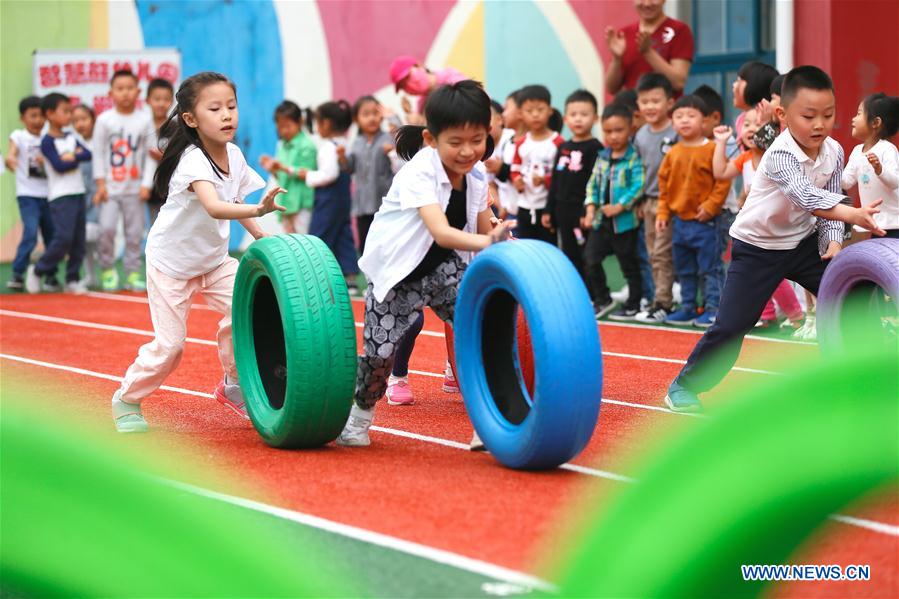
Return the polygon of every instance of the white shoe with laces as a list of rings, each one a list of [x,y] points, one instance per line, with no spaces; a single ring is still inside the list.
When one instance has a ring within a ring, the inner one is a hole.
[[[336,440],[337,445],[348,447],[364,447],[370,445],[369,430],[372,424],[374,412],[374,408],[367,410],[362,409],[354,402],[347,422],[343,430]]]

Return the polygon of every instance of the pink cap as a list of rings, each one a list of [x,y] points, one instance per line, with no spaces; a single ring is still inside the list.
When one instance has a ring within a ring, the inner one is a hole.
[[[393,61],[390,67],[390,76],[392,81],[395,85],[395,89],[399,91],[399,83],[408,76],[412,68],[420,62],[416,58],[409,56],[398,56]]]

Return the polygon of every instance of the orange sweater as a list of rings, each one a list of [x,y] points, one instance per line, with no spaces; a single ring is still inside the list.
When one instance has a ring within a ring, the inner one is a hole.
[[[673,146],[663,160],[658,174],[659,184],[659,198],[657,218],[664,221],[670,220],[672,213],[683,220],[695,220],[700,206],[713,216],[717,216],[720,212],[730,189],[730,180],[715,181],[712,171],[712,161],[716,143],[709,142],[701,146],[688,146],[678,143]]]

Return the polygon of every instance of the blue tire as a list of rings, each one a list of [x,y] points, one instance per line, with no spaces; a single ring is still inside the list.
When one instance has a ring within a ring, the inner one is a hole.
[[[602,388],[602,360],[599,336],[590,299],[578,273],[561,251],[547,243],[528,239],[494,245],[477,255],[465,273],[456,303],[454,323],[457,376],[467,410],[476,431],[491,454],[504,465],[518,469],[547,469],[557,467],[579,454],[590,440],[598,419]],[[523,381],[518,360],[516,324],[519,304],[523,309],[532,337],[535,377],[533,397],[529,395]]]

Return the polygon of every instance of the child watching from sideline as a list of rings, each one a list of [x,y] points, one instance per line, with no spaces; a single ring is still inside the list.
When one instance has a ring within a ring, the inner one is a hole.
[[[736,361],[743,339],[758,319],[767,300],[782,279],[788,278],[816,294],[827,263],[841,250],[845,223],[858,225],[878,235],[885,234],[875,221],[880,201],[858,208],[852,207],[850,199],[842,193],[843,150],[829,135],[833,128],[836,108],[832,80],[825,72],[815,66],[799,66],[790,71],[785,78],[777,114],[787,127],[765,154],[755,175],[750,193],[731,230],[733,239],[732,262],[716,321],[700,340],[677,377],[669,387],[665,402],[671,410],[690,412],[702,410],[698,394],[708,391],[720,382]]]
[[[45,248],[52,242],[53,226],[47,199],[48,187],[43,155],[41,153],[41,132],[46,121],[41,108],[41,99],[36,96],[29,96],[20,100],[19,107],[20,119],[25,128],[15,130],[10,134],[7,154],[4,161],[5,166],[15,173],[16,197],[23,228],[22,237],[18,245],[12,265],[12,275],[5,285],[10,290],[20,291],[24,290],[24,278],[30,262],[30,257],[37,244],[38,230],[41,234]]]
[[[521,114],[527,129],[525,136],[516,143],[510,178],[516,190],[520,192],[517,223],[517,235],[522,238],[529,238],[554,243],[554,237],[547,228],[543,226],[542,219],[546,206],[552,174],[552,168],[558,148],[564,141],[561,135],[550,128],[549,121],[552,113],[550,90],[541,85],[530,85],[521,89],[518,95]]]
[[[659,171],[659,198],[656,233],[664,232],[669,226],[673,227],[673,254],[675,271],[681,284],[682,301],[678,310],[668,316],[664,322],[674,325],[708,327],[715,320],[720,294],[719,271],[723,262],[718,251],[717,220],[730,188],[730,181],[716,181],[712,171],[712,161],[716,146],[704,135],[703,122],[710,112],[701,98],[691,95],[682,97],[674,106],[673,121],[680,140],[665,157]],[[697,311],[698,283],[704,281],[703,297],[706,308],[700,317]]]
[[[365,243],[370,226],[392,182],[394,173],[390,155],[394,150],[394,141],[392,136],[382,129],[383,115],[383,107],[374,96],[361,96],[352,107],[353,119],[358,128],[358,134],[347,152],[342,146],[338,148],[341,166],[352,175],[353,184],[352,207],[352,214],[355,218],[359,240],[358,251],[360,255],[364,252]]]
[[[316,167],[317,150],[314,142],[304,131],[304,123],[303,112],[297,104],[286,99],[275,108],[274,117],[279,140],[274,158],[264,155],[260,157],[260,165],[275,178],[277,185],[287,191],[279,200],[285,208],[285,212],[279,212],[278,217],[285,233],[308,234],[314,203],[314,190],[297,177],[298,170],[303,168],[312,169]]]
[[[560,146],[554,163],[546,210],[542,217],[543,227],[556,229],[561,248],[584,279],[583,238],[578,238],[585,213],[585,199],[587,184],[590,179],[597,156],[603,146],[594,136],[592,131],[597,119],[597,100],[593,94],[585,90],[577,90],[567,97],[565,104],[565,123],[572,132],[572,138]]]
[[[83,161],[79,165],[86,192],[85,197],[86,212],[85,251],[84,267],[85,275],[82,281],[85,287],[89,289],[97,286],[97,242],[99,238],[99,210],[92,200],[97,188],[93,175],[92,161]],[[72,126],[80,137],[80,143],[93,152],[93,131],[96,120],[94,111],[88,106],[81,104],[73,108]]]
[[[360,296],[356,280],[359,271],[350,220],[352,199],[350,187],[351,182],[349,173],[340,170],[338,147],[347,145],[346,134],[352,123],[352,113],[350,105],[344,100],[324,102],[316,109],[315,118],[318,133],[321,139],[316,158],[317,165],[314,170],[303,168],[297,169],[296,176],[315,190],[315,201],[308,233],[323,240],[338,260],[351,295]]]
[[[93,202],[99,206],[100,238],[98,244],[99,258],[101,269],[101,286],[104,291],[119,290],[119,277],[115,265],[115,239],[120,219],[124,222],[125,242],[124,268],[126,274],[125,289],[144,292],[146,285],[142,262],[142,245],[146,224],[144,203],[150,199],[150,188],[143,186],[142,179],[148,150],[156,139],[152,120],[146,112],[137,110],[136,103],[140,91],[137,78],[130,70],[119,70],[112,75],[110,85],[114,108],[99,115],[94,129],[93,172],[97,187]]]
[[[149,145],[143,176],[143,187],[151,190],[150,196],[147,201],[150,214],[150,225],[155,222],[162,204],[161,199],[152,193],[153,181],[158,163],[162,156],[160,148],[164,148],[168,140],[160,138],[158,134],[168,117],[174,101],[174,89],[171,83],[165,79],[157,78],[150,81],[147,88],[146,103],[150,109],[153,121],[153,129],[156,135]]]
[[[634,319],[639,310],[642,289],[637,247],[639,222],[635,213],[636,206],[643,197],[644,169],[638,152],[630,140],[632,115],[628,106],[612,104],[604,108],[602,115],[602,128],[606,146],[599,154],[586,190],[586,211],[582,226],[593,228],[587,240],[586,255],[588,279],[597,319],[611,312],[610,319],[622,321]],[[615,303],[611,298],[603,266],[603,260],[612,254],[616,256],[628,285],[628,297],[623,307],[613,313]]]
[[[640,209],[643,214],[645,243],[652,270],[652,277],[655,290],[653,302],[647,310],[639,312],[635,320],[646,323],[662,323],[673,310],[673,294],[674,272],[672,252],[672,230],[666,228],[657,234],[656,225],[659,192],[658,172],[664,157],[677,140],[677,134],[672,126],[669,114],[674,102],[673,98],[674,92],[668,79],[656,72],[641,76],[637,86],[638,105],[646,123],[636,134],[634,143],[640,155],[645,171],[644,202]]]
[[[48,200],[54,231],[52,240],[37,263],[28,269],[25,283],[27,291],[34,293],[42,287],[44,291],[59,291],[57,272],[59,263],[67,257],[65,290],[71,293],[82,294],[88,291],[81,282],[80,273],[85,251],[85,188],[79,167],[80,162],[91,160],[91,152],[79,142],[74,133],[69,129],[72,119],[72,107],[68,97],[58,93],[50,93],[41,100],[41,109],[49,125],[48,132],[41,140],[41,150],[45,160],[48,183]]]
[[[878,226],[886,231],[886,237],[899,238],[899,150],[889,141],[899,130],[899,97],[892,97],[882,93],[868,95],[859,105],[858,110],[852,121],[852,137],[863,142],[853,149],[842,175],[842,187],[847,190],[857,184],[862,206],[871,205],[874,201],[881,199],[880,213],[874,216]],[[856,226],[856,237],[867,238],[870,234]]]

